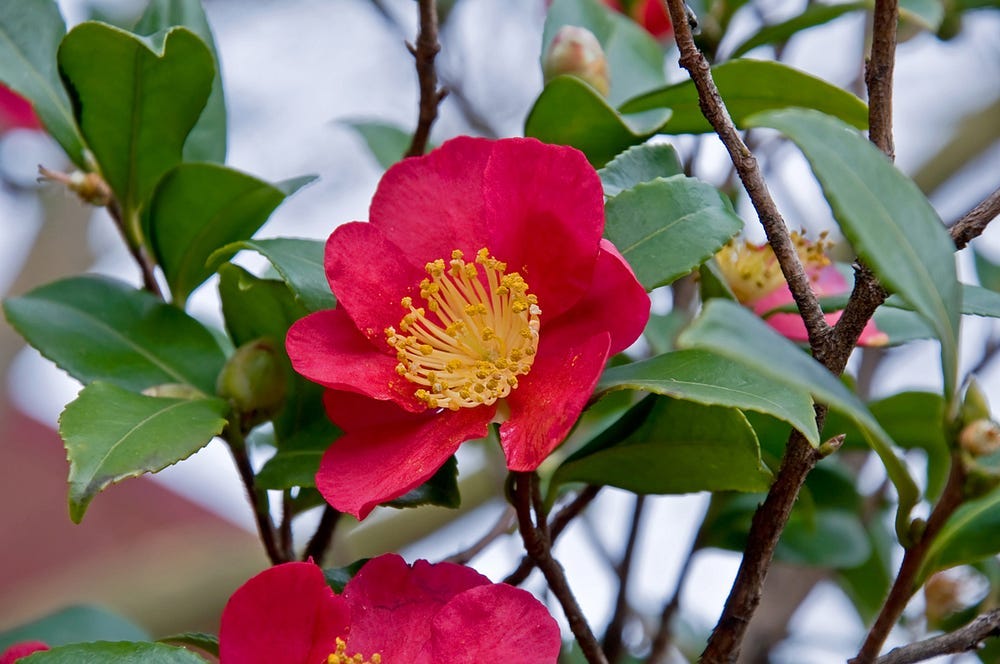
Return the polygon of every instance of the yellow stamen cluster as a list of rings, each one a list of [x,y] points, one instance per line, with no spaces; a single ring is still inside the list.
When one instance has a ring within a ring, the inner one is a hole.
[[[478,251],[474,262],[465,262],[462,251],[454,250],[450,262],[439,259],[426,264],[427,278],[420,283],[420,296],[426,303],[426,307],[415,307],[412,298],[404,297],[400,302],[406,312],[399,324],[399,332],[392,326],[385,330],[386,340],[398,355],[397,373],[419,386],[414,395],[430,407],[455,409],[493,403],[507,396],[518,384],[518,376],[529,373],[538,345],[540,309],[535,295],[528,293],[528,285],[518,272],[506,273],[507,265],[492,257],[484,247]]]
[[[364,656],[359,653],[350,656],[346,654],[346,642],[342,639],[338,637],[336,640],[336,650],[327,657],[326,664],[382,664],[382,659],[381,655],[377,653],[366,659]]]
[[[727,282],[740,302],[746,304],[750,304],[766,296],[782,285],[785,281],[772,249],[768,244],[756,245],[744,240],[740,242],[732,240],[715,255],[717,262]],[[827,239],[827,232],[822,232],[816,242],[810,241],[801,233],[793,231],[790,235],[796,251],[809,277],[813,280],[818,278],[819,271],[831,263],[827,253],[833,244]]]

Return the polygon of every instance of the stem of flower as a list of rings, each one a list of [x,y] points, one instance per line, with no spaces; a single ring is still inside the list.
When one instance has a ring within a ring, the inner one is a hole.
[[[415,46],[406,44],[415,59],[420,91],[418,123],[410,145],[405,156],[418,156],[425,153],[431,127],[437,117],[438,106],[448,92],[439,89],[434,60],[441,47],[438,40],[438,20],[435,0],[419,0],[419,29]]]
[[[269,499],[266,490],[255,488],[255,475],[247,451],[246,443],[237,413],[231,416],[224,439],[227,443],[242,481],[247,493],[248,500],[254,513],[260,538],[271,563],[275,565],[288,561],[277,545],[275,529],[270,513]]]
[[[328,549],[332,541],[336,526],[339,521],[341,513],[330,506],[326,505],[316,530],[306,547],[302,557],[303,562],[312,559],[317,565],[321,565]]]
[[[542,572],[551,590],[560,603],[583,654],[590,664],[609,664],[567,582],[563,568],[551,555],[551,543],[543,512],[537,509],[539,503],[538,476],[533,472],[512,472],[512,501],[518,517],[518,524],[526,552]],[[532,517],[533,504],[535,508],[535,522]]]

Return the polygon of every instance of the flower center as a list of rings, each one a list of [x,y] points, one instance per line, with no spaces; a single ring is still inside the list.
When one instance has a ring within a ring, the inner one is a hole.
[[[346,655],[346,642],[342,639],[338,637],[336,640],[336,650],[327,657],[326,664],[382,664],[382,658],[380,654],[376,653],[369,658],[365,658],[362,654],[357,653],[352,656]]]
[[[462,251],[454,250],[448,266],[442,258],[426,264],[427,278],[420,283],[420,295],[427,307],[414,308],[412,298],[404,297],[400,302],[406,312],[399,324],[399,332],[392,326],[385,330],[387,342],[397,351],[397,373],[421,387],[415,391],[416,398],[433,408],[457,409],[492,403],[507,396],[518,384],[518,376],[529,373],[538,345],[540,308],[536,296],[528,293],[528,284],[517,272],[506,273],[506,264],[493,258],[485,247],[478,251],[474,262],[465,262]]]
[[[745,304],[751,304],[765,297],[786,282],[771,247],[766,244],[758,246],[746,241],[731,241],[717,253],[717,262],[723,275],[739,301]],[[826,253],[832,245],[825,231],[821,233],[817,241],[812,242],[799,232],[793,231],[791,237],[798,256],[811,280],[816,281],[820,270],[832,263]]]

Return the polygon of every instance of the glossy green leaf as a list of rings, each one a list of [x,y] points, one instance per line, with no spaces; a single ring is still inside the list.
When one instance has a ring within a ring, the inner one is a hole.
[[[176,647],[157,643],[127,642],[99,642],[97,643],[84,643],[62,646],[46,651],[38,652],[20,660],[18,664],[205,664],[206,660],[191,651]]]
[[[201,632],[187,632],[176,634],[158,639],[158,642],[174,645],[195,647],[218,658],[219,652],[219,639],[217,635]]]
[[[948,520],[929,548],[924,562],[916,582],[921,583],[934,572],[959,565],[973,563],[1000,552],[1000,491],[995,490],[982,498],[968,502],[959,507]]]
[[[827,5],[823,4],[809,4],[801,14],[779,23],[765,26],[756,33],[733,49],[730,58],[738,58],[753,49],[763,45],[784,42],[801,31],[827,23],[847,13],[862,10],[868,10],[869,2],[851,2],[842,4]]]
[[[597,391],[622,389],[641,390],[708,405],[724,406],[761,412],[786,422],[798,429],[814,444],[819,444],[811,398],[808,392],[771,379],[742,364],[733,362],[723,356],[702,350],[683,350],[668,353],[643,361],[606,369],[598,384]]]
[[[210,93],[215,70],[211,51],[199,37],[185,28],[175,28],[146,39],[105,24],[87,21],[73,28],[63,40],[58,53],[59,68],[69,87],[79,125],[105,179],[115,194],[130,232],[138,236],[138,212],[163,174],[180,161],[185,140],[201,114]]]
[[[376,161],[383,169],[387,169],[392,165],[401,160],[408,150],[412,140],[412,134],[394,125],[382,122],[369,120],[347,120],[342,122],[358,133],[362,138]]]
[[[266,221],[275,208],[289,195],[315,178],[302,177],[272,185],[246,174],[220,165],[205,163],[184,163],[167,172],[156,187],[148,208],[148,236],[165,274],[176,304],[182,308],[189,294],[215,272],[206,262],[219,249],[232,243],[249,239]],[[233,250],[227,257],[224,253],[215,255],[216,260],[232,257]]]
[[[867,128],[867,105],[853,94],[810,75],[777,62],[745,59],[737,59],[712,67],[712,75],[729,112],[738,128],[747,128],[747,117],[763,111],[793,107],[813,108],[837,117],[858,128]],[[696,89],[692,81],[688,80],[629,100],[620,107],[621,112],[630,113],[659,108],[673,109],[673,114],[660,132],[674,134],[711,132],[712,128],[701,112]]]
[[[219,265],[235,252],[242,250],[253,250],[266,257],[295,295],[309,311],[315,311],[333,308],[336,302],[325,276],[324,261],[325,245],[324,241],[293,238],[276,238],[274,239],[258,239],[234,243],[219,250],[209,258],[209,265]]]
[[[735,409],[703,405],[687,401],[658,397],[639,428],[619,442],[601,437],[568,458],[556,471],[552,482],[562,483],[573,481],[614,486],[641,494],[672,494],[702,491],[766,491],[773,477],[761,462],[756,436],[743,415]]]
[[[712,186],[694,178],[680,175],[639,184],[607,201],[605,233],[630,264],[641,284],[648,290],[668,283],[688,273],[712,256],[732,237],[742,229],[743,222],[733,209],[731,203]]]
[[[198,120],[184,144],[183,157],[185,161],[206,161],[224,163],[227,145],[227,117],[218,54],[211,29],[200,0],[151,0],[134,30],[139,35],[150,35],[175,26],[183,26],[199,36],[212,52],[215,66],[215,74],[210,95]]]
[[[593,88],[579,79],[569,76],[560,76],[551,80],[544,88],[527,117],[524,132],[526,136],[535,137],[547,143],[570,145],[582,151],[596,168],[600,168],[628,147],[641,143],[656,133],[669,115],[665,113],[656,116],[653,120],[637,124],[624,118]]]
[[[458,484],[458,469],[456,457],[452,456],[444,464],[428,481],[397,498],[385,504],[396,508],[416,507],[424,505],[436,505],[455,509],[461,505],[461,499]]]
[[[133,393],[107,383],[97,382],[86,386],[72,402],[67,405],[60,417],[59,430],[65,444],[70,465],[69,482],[70,516],[75,523],[80,521],[94,496],[112,483],[149,472],[156,472],[189,456],[205,445],[225,428],[228,404],[220,399],[176,399],[153,397]]]
[[[85,383],[101,380],[135,391],[166,383],[188,384],[208,394],[214,393],[216,378],[226,358],[213,336],[203,325],[183,312],[121,282],[106,277],[82,276],[69,278],[40,287],[22,296],[5,300],[4,310],[9,322],[32,346],[75,378]]]
[[[961,293],[954,262],[954,245],[937,214],[913,181],[898,171],[888,159],[865,138],[834,118],[803,109],[791,109],[758,115],[749,124],[777,129],[794,141],[806,156],[842,230],[858,254],[889,289],[911,304],[935,330],[941,343],[946,397],[950,399],[955,395],[958,369],[958,335],[961,301]]]
[[[683,174],[683,169],[675,148],[668,144],[643,144],[630,148],[618,155],[599,171],[605,195],[612,197],[641,183]]]
[[[0,634],[0,653],[13,644],[26,641],[41,641],[52,647],[72,643],[103,640],[141,640],[150,638],[149,634],[141,627],[122,617],[98,606],[83,605],[69,607]]]
[[[602,45],[607,61],[611,85],[609,95],[610,102],[616,105],[628,98],[655,87],[663,85],[664,80],[662,47],[643,29],[630,19],[612,10],[598,0],[554,0],[549,7],[543,32],[542,45],[542,58],[559,28],[568,25],[583,27],[591,31]],[[576,113],[578,109],[568,105],[564,110],[567,115]]]
[[[894,450],[893,441],[859,399],[825,368],[791,342],[780,335],[746,308],[727,300],[713,299],[706,304],[700,317],[680,336],[679,343],[682,347],[705,348],[751,368],[790,388],[807,391],[818,401],[845,413],[862,426],[869,444],[880,457],[899,496],[899,508],[896,521],[897,533],[904,542],[908,537],[908,516],[920,495],[904,464]]]
[[[316,487],[315,477],[323,455],[333,440],[332,436],[325,442],[318,436],[302,436],[288,443],[264,464],[256,478],[256,485],[260,488],[274,490],[283,490],[295,487]]]
[[[66,26],[55,0],[18,0],[0,3],[0,81],[13,90],[30,101],[43,125],[78,167],[84,167],[84,143],[77,127],[70,101],[61,81],[56,64],[56,55],[59,44],[66,32]]]

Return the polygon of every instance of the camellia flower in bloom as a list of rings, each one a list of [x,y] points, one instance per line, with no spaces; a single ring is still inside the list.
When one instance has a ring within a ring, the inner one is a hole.
[[[661,41],[670,39],[673,35],[673,29],[671,21],[663,0],[603,0],[604,4],[620,12],[628,15],[647,30],[651,35]]]
[[[13,664],[22,658],[36,652],[49,650],[48,644],[38,641],[27,641],[14,644],[0,654],[0,664]]]
[[[756,245],[746,241],[731,240],[716,256],[716,260],[731,289],[739,301],[761,315],[794,301],[772,249],[768,244]],[[826,254],[830,246],[824,231],[817,242],[808,241],[801,233],[792,232],[791,237],[815,294],[820,298],[844,294],[849,290],[848,283]],[[774,313],[765,320],[783,336],[797,342],[806,342],[808,337],[803,320],[798,313]],[[874,321],[869,321],[857,342],[863,346],[882,346],[888,343],[888,336],[876,328]],[[839,319],[840,311],[824,315],[831,326]]]
[[[396,498],[429,479],[465,440],[485,437],[489,422],[500,421],[499,437],[510,470],[533,471],[565,437],[586,404],[609,355],[627,348],[641,333],[649,316],[649,298],[620,254],[602,235],[604,223],[603,194],[599,178],[582,153],[572,148],[544,144],[532,139],[485,140],[460,136],[424,157],[406,159],[386,171],[371,203],[370,222],[352,222],[336,228],[326,244],[325,269],[339,307],[311,314],[293,324],[285,344],[296,371],[327,387],[326,412],[345,433],[324,453],[316,485],[333,508],[364,518],[377,504]]]
[[[311,563],[288,563],[272,567],[248,581],[234,593],[223,612],[220,631],[220,664],[476,664],[484,662],[516,662],[520,664],[555,664],[560,648],[560,630],[543,605],[528,592],[505,584],[494,584],[471,568],[449,563],[432,564],[420,560],[411,567],[397,555],[389,554],[370,560],[346,586],[342,595],[333,594],[320,568]]]

